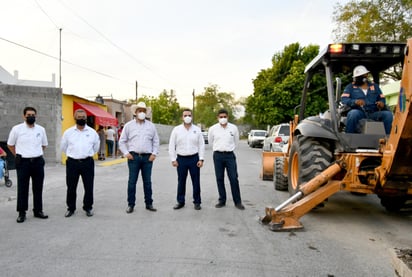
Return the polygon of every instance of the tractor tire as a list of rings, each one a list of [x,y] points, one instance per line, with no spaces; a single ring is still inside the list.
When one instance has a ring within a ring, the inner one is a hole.
[[[379,196],[381,204],[388,212],[399,212],[401,208],[403,208],[407,200],[407,197],[403,196]]]
[[[329,141],[317,138],[298,136],[293,142],[290,152],[289,159],[288,182],[288,190],[291,196],[300,190],[300,186],[314,178],[317,175],[324,170],[329,167],[332,161],[333,155]]]
[[[288,189],[288,181],[287,177],[288,176],[283,173],[285,159],[282,157],[276,157],[274,161],[273,180],[273,182],[275,190],[282,191],[287,191]]]

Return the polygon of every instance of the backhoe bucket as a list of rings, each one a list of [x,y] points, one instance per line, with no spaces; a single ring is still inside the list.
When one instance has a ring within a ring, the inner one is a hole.
[[[285,153],[281,152],[269,152],[263,151],[262,154],[262,170],[260,176],[263,180],[273,180],[274,168],[274,161],[276,157],[283,157]]]
[[[294,230],[303,228],[303,225],[299,222],[299,218],[306,214],[327,198],[341,190],[342,185],[342,181],[329,181],[332,177],[341,171],[341,167],[339,162],[333,164],[307,183],[301,186],[300,190],[276,208],[270,207],[266,207],[265,212],[265,216],[259,219],[260,223],[267,225],[273,231],[279,231]]]

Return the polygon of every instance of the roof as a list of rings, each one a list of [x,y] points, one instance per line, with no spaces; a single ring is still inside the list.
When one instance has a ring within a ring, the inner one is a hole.
[[[118,121],[114,116],[102,109],[97,106],[82,103],[74,102],[73,107],[74,110],[80,109],[84,109],[86,112],[87,116],[94,116],[96,125],[107,126],[116,126],[118,125]]]
[[[372,72],[380,72],[394,65],[403,61],[404,57],[404,49],[407,43],[385,43],[372,42],[368,43],[352,43],[330,44],[317,55],[305,68],[305,72],[324,70],[324,64],[327,63],[331,68],[334,73],[350,73],[356,65],[363,65]]]

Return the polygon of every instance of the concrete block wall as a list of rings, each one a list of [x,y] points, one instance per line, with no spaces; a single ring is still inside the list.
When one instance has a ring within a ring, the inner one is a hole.
[[[23,122],[23,111],[26,106],[33,106],[37,111],[37,115],[36,122],[45,128],[48,138],[49,145],[45,150],[44,156],[47,162],[60,162],[60,149],[61,130],[62,98],[62,91],[58,88],[43,87],[23,86],[0,84],[0,142],[6,142],[11,128],[15,125]]]
[[[160,144],[167,144],[169,143],[170,135],[172,131],[175,126],[166,125],[160,124],[155,124],[158,134],[160,142]]]

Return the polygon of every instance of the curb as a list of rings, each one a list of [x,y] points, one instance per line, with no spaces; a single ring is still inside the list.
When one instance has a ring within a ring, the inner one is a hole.
[[[117,159],[108,161],[101,162],[96,164],[98,166],[110,166],[115,164],[119,164],[127,161],[127,158],[119,158],[121,159]]]

